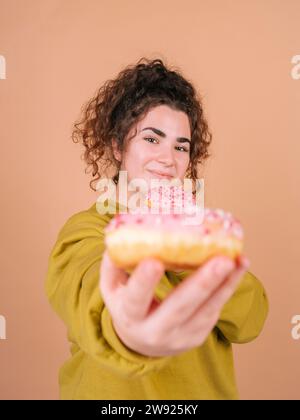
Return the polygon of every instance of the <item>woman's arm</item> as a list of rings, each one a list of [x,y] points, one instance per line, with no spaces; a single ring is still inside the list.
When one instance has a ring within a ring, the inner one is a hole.
[[[154,358],[139,354],[125,346],[114,330],[110,313],[105,305],[99,290],[99,270],[105,246],[103,230],[108,221],[105,216],[99,217],[98,213],[92,213],[85,211],[72,216],[65,224],[59,233],[57,240],[50,254],[46,282],[46,294],[51,305],[56,313],[64,322],[68,330],[69,339],[83,351],[101,364],[123,376],[139,376],[160,368],[171,358],[167,356]]]

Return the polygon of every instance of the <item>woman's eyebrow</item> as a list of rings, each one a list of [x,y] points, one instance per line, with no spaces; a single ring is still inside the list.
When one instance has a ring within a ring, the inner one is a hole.
[[[156,134],[162,137],[166,137],[166,134],[160,130],[156,128],[152,127],[146,127],[141,130],[142,131],[146,130],[150,130],[152,131]],[[180,143],[187,143],[185,142],[191,143],[191,140],[185,137],[179,137],[175,139],[177,140],[176,141]]]

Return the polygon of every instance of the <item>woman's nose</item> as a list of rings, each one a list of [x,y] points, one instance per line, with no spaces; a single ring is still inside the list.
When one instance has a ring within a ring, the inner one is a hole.
[[[170,148],[165,148],[161,150],[157,158],[157,161],[162,164],[166,166],[171,166],[175,165],[175,161],[174,157],[173,152]]]

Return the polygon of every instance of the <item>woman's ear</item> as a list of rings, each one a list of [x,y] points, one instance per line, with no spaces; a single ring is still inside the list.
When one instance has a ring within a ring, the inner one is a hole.
[[[114,140],[113,138],[112,142],[113,154],[116,160],[119,160],[117,161],[121,162],[121,153],[119,149],[118,144],[115,138]]]

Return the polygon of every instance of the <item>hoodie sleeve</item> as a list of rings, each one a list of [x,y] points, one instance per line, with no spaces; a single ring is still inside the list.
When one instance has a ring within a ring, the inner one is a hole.
[[[219,320],[216,326],[227,340],[232,343],[242,344],[252,341],[259,336],[265,323],[269,310],[269,304],[266,292],[262,284],[251,272],[247,271],[242,278],[240,283],[235,292],[222,309]]]
[[[93,358],[99,363],[125,377],[134,376],[140,376],[159,369],[170,360],[170,356],[152,357],[140,354],[127,347],[119,338],[113,327],[111,316],[102,299],[99,286],[99,274],[101,259],[105,248],[103,229],[108,222],[107,215],[101,217],[97,212],[83,211],[69,218],[59,233],[49,257],[45,288],[47,297],[53,309],[62,320],[68,329],[68,336],[71,342],[75,343],[80,349]]]
[[[243,276],[235,292],[222,308],[219,319],[216,326],[220,333],[222,338],[232,343],[236,343],[240,344],[249,342],[258,337],[262,330],[269,311],[269,304],[266,292],[262,284],[251,272],[247,271]],[[194,270],[187,270],[176,275],[172,272],[168,273],[170,278],[174,284],[178,284],[178,282],[184,280]]]

